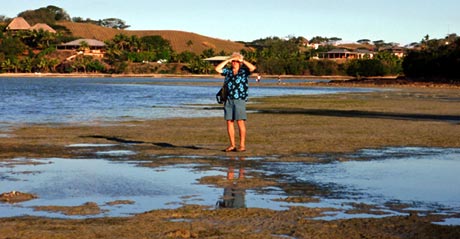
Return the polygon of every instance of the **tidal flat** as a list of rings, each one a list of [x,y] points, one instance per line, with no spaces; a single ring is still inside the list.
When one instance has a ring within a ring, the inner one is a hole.
[[[460,99],[459,88],[415,87],[390,87],[380,91],[299,96],[282,96],[251,99],[249,109],[247,152],[221,152],[227,145],[225,123],[221,117],[144,120],[83,125],[79,124],[39,124],[18,126],[8,129],[0,139],[0,157],[3,167],[16,167],[21,164],[30,165],[40,163],[36,159],[107,160],[113,163],[128,162],[153,171],[164,172],[170,167],[189,165],[196,172],[207,172],[193,178],[195,184],[212,186],[220,192],[235,186],[233,198],[241,190],[246,191],[246,201],[250,203],[253,197],[266,195],[267,204],[288,203],[282,208],[256,207],[251,204],[239,208],[219,207],[202,202],[199,195],[189,192],[174,199],[175,206],[160,208],[125,216],[102,216],[66,219],[40,216],[24,216],[4,217],[0,219],[0,238],[258,238],[460,238],[460,226],[442,224],[460,217],[457,207],[442,213],[437,209],[422,209],[402,200],[390,200],[377,204],[348,197],[343,208],[318,205],[335,197],[349,193],[349,188],[338,189],[318,184],[304,176],[293,178],[298,173],[318,164],[323,170],[330,170],[327,166],[331,164],[370,162],[391,156],[395,166],[418,160],[423,163],[427,158],[413,157],[403,162],[393,153],[394,149],[413,149],[402,151],[405,156],[434,154],[441,159],[444,152],[451,152],[447,163],[456,162],[460,145]],[[96,208],[95,214],[111,208],[101,203],[88,202],[69,205],[43,205],[39,210],[76,214]],[[120,207],[136,205],[136,202],[124,197],[106,203]],[[219,105],[197,105],[205,110]],[[2,173],[2,180],[7,180],[10,175],[6,171]],[[39,171],[27,170],[24,174],[40,174]],[[458,180],[453,182],[452,190],[458,190]],[[337,177],[327,183],[348,179]],[[346,164],[353,170],[360,166]],[[220,200],[228,199],[224,193]],[[60,194],[57,187],[53,193]]]

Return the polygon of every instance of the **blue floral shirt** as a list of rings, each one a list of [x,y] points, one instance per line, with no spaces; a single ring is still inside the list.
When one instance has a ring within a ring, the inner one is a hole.
[[[228,96],[231,99],[238,99],[247,100],[248,96],[248,85],[249,87],[248,79],[250,72],[248,68],[242,66],[236,75],[233,74],[233,72],[232,68],[224,68],[221,74],[221,75],[226,77],[224,82],[227,88]]]

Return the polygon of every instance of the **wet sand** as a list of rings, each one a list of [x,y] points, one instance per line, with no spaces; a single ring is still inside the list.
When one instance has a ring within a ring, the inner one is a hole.
[[[391,90],[369,93],[354,93],[314,96],[289,96],[260,99],[252,99],[248,107],[249,113],[247,151],[243,153],[225,153],[221,151],[228,145],[223,118],[176,119],[106,123],[83,125],[29,125],[17,127],[5,133],[11,137],[0,137],[0,161],[6,161],[16,157],[39,158],[54,157],[71,158],[85,158],[94,153],[67,147],[73,144],[125,144],[138,153],[129,159],[141,160],[153,155],[267,157],[278,155],[271,160],[286,161],[318,161],[316,157],[304,156],[323,153],[332,154],[352,152],[366,148],[401,147],[413,146],[420,147],[460,147],[460,104],[459,89],[455,87],[407,86],[390,85]],[[443,220],[443,216],[432,213],[421,215],[416,212],[404,211],[408,215],[379,218],[347,219],[329,221],[312,219],[334,209],[295,207],[282,211],[249,208],[235,209],[217,209],[194,205],[185,205],[177,209],[152,211],[126,218],[70,219],[58,219],[34,217],[0,218],[0,238],[460,238],[460,226],[442,226],[431,223]],[[281,186],[285,191],[300,190],[294,185],[284,185],[273,178],[268,178],[255,174],[238,185],[244,189],[252,189],[269,185]],[[166,157],[142,166],[153,167],[185,163],[202,163],[220,165],[227,164],[221,160],[212,161],[197,157]],[[86,211],[98,206],[90,203],[71,208],[50,207],[46,210],[59,210]],[[202,178],[201,183],[224,187],[227,183],[218,178]],[[302,201],[315,200],[307,196],[285,198],[284,200]],[[362,212],[369,213],[372,208],[363,204],[357,213]],[[311,191],[313,195],[323,193],[314,188],[302,189]],[[244,167],[249,168],[258,166],[248,162]]]

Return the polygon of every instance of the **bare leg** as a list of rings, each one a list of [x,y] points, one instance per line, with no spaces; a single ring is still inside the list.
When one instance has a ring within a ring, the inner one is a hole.
[[[227,120],[227,131],[229,139],[230,145],[227,149],[235,148],[235,134],[234,121],[232,120]]]
[[[239,129],[240,143],[240,145],[239,150],[244,151],[246,148],[245,144],[246,136],[246,129],[245,120],[237,120],[237,124]]]

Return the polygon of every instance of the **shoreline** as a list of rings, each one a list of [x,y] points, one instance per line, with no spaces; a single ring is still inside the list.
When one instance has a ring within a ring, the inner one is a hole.
[[[274,97],[259,99],[248,107],[249,112],[247,152],[241,153],[225,153],[221,150],[227,146],[223,121],[220,117],[183,119],[165,119],[142,121],[131,121],[114,124],[88,125],[29,125],[8,131],[13,137],[0,139],[0,163],[16,158],[93,158],[98,149],[69,149],[68,144],[118,144],[114,149],[136,151],[137,155],[125,156],[124,161],[143,162],[143,166],[155,170],[159,167],[186,164],[196,164],[225,169],[239,164],[228,159],[235,157],[269,158],[264,163],[278,162],[325,163],[314,155],[336,155],[367,148],[376,149],[395,146],[414,147],[460,147],[459,134],[458,89],[410,86],[396,91],[384,91],[364,93]],[[176,209],[155,210],[126,217],[109,217],[82,219],[63,219],[26,216],[0,219],[0,235],[6,238],[185,238],[276,238],[280,237],[337,239],[364,238],[410,238],[427,239],[460,237],[460,226],[445,226],[433,224],[449,217],[430,212],[411,211],[410,205],[394,204],[401,209],[402,215],[387,217],[375,206],[365,204],[353,205],[355,214],[381,215],[381,218],[357,218],[334,220],[319,220],[315,218],[336,212],[330,208],[293,206],[280,211],[256,208],[216,209],[192,204],[184,204]],[[306,201],[314,199],[315,193],[328,193],[324,190],[315,188],[310,184],[277,182],[275,177],[256,173],[260,166],[257,161],[248,160],[242,163],[249,177],[238,184],[246,190],[258,190],[271,183],[287,192],[287,197],[281,200]],[[202,182],[221,189],[232,184],[219,177],[203,177]],[[94,205],[90,203],[84,207],[76,205],[65,209],[83,211]],[[336,158],[337,162],[347,160],[346,158]],[[63,209],[57,206],[49,210]]]
[[[43,77],[60,78],[122,78],[126,77],[143,78],[223,78],[218,74],[115,74],[93,73],[0,73],[0,78],[39,78]],[[284,75],[279,76],[283,79],[318,79],[325,80],[323,79],[338,80],[348,80],[355,79],[355,77],[343,76],[314,76]],[[262,75],[262,79],[277,79],[279,75]],[[389,77],[383,77],[385,78],[392,79],[397,78],[394,76]]]
[[[396,76],[355,77],[338,75],[328,76],[296,75],[261,75],[262,83],[264,79],[277,80],[279,76],[284,81],[280,84],[286,85],[290,84],[289,80],[309,80],[313,82],[300,83],[300,85],[314,86],[355,87],[385,87],[383,88],[393,87],[397,88],[404,87],[443,88],[460,88],[460,81],[453,80],[439,79],[434,78],[430,79],[423,79],[417,80],[407,79],[404,77]],[[114,74],[92,73],[0,73],[0,78],[47,78],[97,78],[140,78],[163,79],[185,79],[189,78],[208,79],[222,79],[223,77],[218,74]],[[255,80],[255,73],[250,78]],[[326,80],[330,80],[327,82],[323,82]]]

